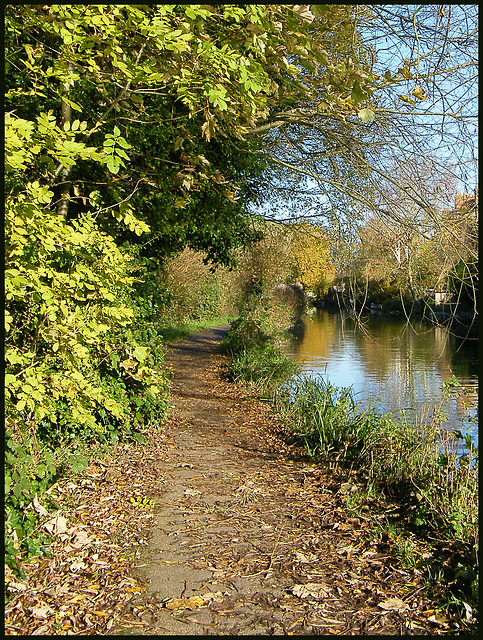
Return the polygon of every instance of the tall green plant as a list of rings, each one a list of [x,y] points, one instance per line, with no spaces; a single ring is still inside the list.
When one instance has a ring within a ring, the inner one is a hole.
[[[55,423],[58,417],[59,403],[64,400],[73,420],[91,430],[103,430],[98,413],[101,408],[122,424],[129,424],[131,420],[122,403],[101,383],[99,365],[106,357],[113,358],[112,336],[132,323],[134,313],[127,303],[128,292],[133,283],[131,256],[120,249],[107,234],[100,231],[91,212],[69,223],[52,208],[54,193],[37,180],[29,181],[21,190],[14,186],[17,172],[28,170],[34,160],[33,153],[48,149],[55,155],[59,146],[72,164],[79,156],[99,160],[98,151],[74,140],[74,135],[59,128],[51,114],[41,114],[36,123],[19,119],[10,114],[6,122],[6,166],[9,173],[7,183],[12,185],[6,199],[5,233],[6,363],[7,414],[16,422],[39,421],[45,418]],[[119,366],[128,374],[146,381],[152,393],[156,393],[160,374],[149,366],[146,347],[132,344],[118,354]]]
[[[33,513],[26,508],[64,469],[77,470],[87,462],[77,450],[81,442],[115,441],[123,434],[130,434],[141,423],[161,418],[167,410],[166,379],[161,367],[163,352],[149,336],[136,335],[129,327],[136,320],[136,309],[132,302],[133,270],[139,266],[128,251],[119,248],[111,237],[100,229],[94,212],[87,212],[70,221],[57,213],[54,193],[41,175],[34,180],[40,160],[49,155],[71,167],[80,159],[103,162],[102,151],[75,140],[84,128],[78,120],[69,127],[59,127],[53,114],[48,112],[31,121],[7,113],[5,131],[6,200],[5,215],[5,294],[6,478],[5,494],[7,551],[18,538],[29,541]],[[124,217],[127,225],[140,235],[147,227],[128,211]]]

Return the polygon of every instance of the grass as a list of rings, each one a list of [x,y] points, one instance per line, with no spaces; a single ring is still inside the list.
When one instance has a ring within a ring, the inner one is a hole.
[[[232,381],[247,381],[256,387],[259,392],[263,395],[271,393],[283,382],[284,382],[299,371],[299,367],[294,363],[277,348],[272,345],[264,345],[266,346],[249,349],[244,349],[233,357],[228,370],[228,378]]]
[[[335,388],[320,378],[298,377],[279,389],[276,400],[278,409],[310,456],[329,463],[332,467],[354,467],[376,487],[381,488],[390,496],[414,497],[419,506],[424,505],[427,523],[434,522],[450,536],[465,542],[477,540],[478,471],[478,450],[467,441],[468,451],[462,457],[455,453],[454,437],[435,423],[414,425],[402,418],[396,419],[390,414],[379,415],[372,407],[359,414],[350,388]]]
[[[459,559],[453,563],[441,562],[446,579],[445,596],[448,603],[462,611],[470,603],[476,610],[478,599],[478,451],[466,438],[466,453],[458,454],[454,435],[442,429],[438,418],[427,424],[421,416],[420,424],[412,424],[403,417],[396,419],[391,414],[379,415],[372,408],[359,414],[350,388],[337,389],[320,378],[298,377],[281,387],[276,395],[277,408],[309,455],[334,471],[354,471],[367,489],[349,494],[345,499],[347,509],[354,513],[371,512],[375,505],[383,506],[386,500],[399,504],[402,515],[397,526],[388,521],[384,526],[385,537],[389,540],[392,554],[407,568],[426,564],[418,544],[432,549],[433,565],[426,567],[428,571],[439,565],[438,548],[445,549],[449,557]]]
[[[267,323],[257,313],[246,313],[235,320],[223,344],[225,352],[232,356],[228,374],[231,381],[246,380],[267,395],[308,455],[342,476],[346,473],[354,474],[361,480],[361,488],[347,495],[345,509],[373,519],[373,534],[387,540],[393,556],[406,568],[418,567],[427,576],[428,586],[439,600],[442,592],[443,606],[459,610],[459,618],[469,630],[475,625],[478,598],[478,451],[466,437],[466,453],[458,454],[455,438],[462,437],[458,432],[451,434],[441,429],[443,411],[438,406],[430,419],[423,414],[416,425],[403,414],[396,418],[393,414],[379,415],[372,407],[360,412],[350,388],[336,388],[322,379],[297,375],[300,369],[276,348],[277,339]],[[384,516],[387,504],[397,504],[397,525]],[[435,575],[444,575],[444,587],[433,579]],[[473,612],[471,619],[464,618],[469,606]]]

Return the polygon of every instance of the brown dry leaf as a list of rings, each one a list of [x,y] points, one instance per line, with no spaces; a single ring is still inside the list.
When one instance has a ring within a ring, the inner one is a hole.
[[[49,515],[48,511],[39,503],[38,498],[36,493],[32,502],[32,506],[37,513],[42,517],[48,517]]]
[[[309,552],[310,553],[306,553],[298,552],[299,551],[295,552],[295,558],[297,562],[304,563],[312,563],[316,561],[318,557],[314,554]]]
[[[45,604],[43,606],[35,607],[34,606],[31,610],[32,615],[38,618],[44,619],[48,617],[48,615],[52,614],[53,612],[52,608]]]
[[[447,629],[448,625],[449,619],[444,613],[439,612],[438,616],[434,615],[434,614],[428,617],[427,620],[432,623],[442,627]]]
[[[74,538],[71,542],[71,545],[75,548],[80,548],[85,545],[88,544],[91,540],[87,533],[83,530],[81,529],[77,531],[76,530]]]
[[[190,496],[193,497],[198,496],[202,494],[202,492],[196,489],[191,489],[189,488],[184,491],[184,495],[190,497]]]
[[[396,598],[390,598],[378,604],[378,607],[388,612],[395,611],[401,613],[409,608],[407,604],[399,598],[395,597]]]
[[[65,533],[67,530],[67,520],[62,516],[58,515],[50,520],[44,524],[44,529],[49,533],[54,536],[58,534]]]
[[[73,573],[74,572],[88,568],[87,567],[87,565],[81,560],[75,560],[71,563],[70,568],[70,569]]]
[[[68,604],[76,603],[85,600],[85,596],[79,594],[79,595],[74,596],[72,599],[68,600],[67,601]]]
[[[305,584],[299,584],[292,587],[291,590],[292,594],[302,599],[308,598],[310,597],[315,599],[320,600],[330,595],[330,591],[327,585],[323,583],[318,583],[310,582]]]

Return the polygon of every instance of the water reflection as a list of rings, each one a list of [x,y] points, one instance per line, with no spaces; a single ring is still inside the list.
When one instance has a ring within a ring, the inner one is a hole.
[[[362,324],[356,323],[350,316],[321,309],[306,319],[299,336],[291,341],[285,352],[302,365],[304,370],[320,374],[332,384],[339,387],[352,387],[358,402],[366,408],[369,402],[380,412],[396,412],[402,409],[420,416],[422,410],[431,413],[433,407],[442,401],[442,385],[456,377],[466,390],[466,394],[451,400],[444,406],[449,417],[445,426],[451,429],[462,429],[471,433],[472,439],[477,443],[477,396],[478,374],[477,341],[465,341],[451,335],[444,329],[430,326],[421,322],[408,323],[403,319],[388,318],[380,314],[361,317]]]

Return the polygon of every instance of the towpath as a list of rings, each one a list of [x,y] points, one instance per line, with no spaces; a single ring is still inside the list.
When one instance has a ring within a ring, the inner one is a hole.
[[[339,483],[325,475],[323,470],[304,458],[301,451],[285,443],[288,435],[269,404],[256,400],[247,388],[225,383],[223,373],[226,360],[219,353],[219,343],[228,327],[219,327],[198,334],[171,346],[167,362],[174,374],[172,390],[173,410],[168,424],[174,443],[168,458],[155,463],[165,483],[163,491],[157,496],[158,512],[140,570],[153,603],[149,626],[143,632],[149,635],[366,635],[433,634],[438,631],[419,614],[424,602],[411,596],[418,590],[413,573],[397,568],[397,562],[384,553],[384,545],[366,535],[368,523],[363,516],[349,518],[342,506],[348,495],[361,489],[349,481]]]
[[[171,417],[154,431],[144,432],[142,442],[119,443],[106,454],[93,455],[86,470],[60,479],[50,490],[50,514],[38,503],[43,527],[50,532],[48,556],[38,554],[22,564],[24,575],[21,579],[6,567],[6,635],[446,635],[458,628],[426,594],[422,573],[415,567],[407,569],[390,553],[389,525],[405,517],[396,506],[367,497],[355,476],[346,472],[340,479],[309,461],[295,445],[269,403],[260,401],[248,386],[225,382],[226,359],[218,350],[227,326],[201,332],[169,347],[167,364],[173,372]]]

